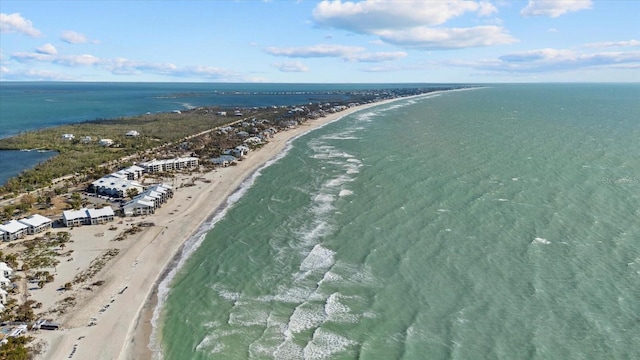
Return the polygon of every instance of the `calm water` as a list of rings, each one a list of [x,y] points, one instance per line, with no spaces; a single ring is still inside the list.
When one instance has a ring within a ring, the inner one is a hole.
[[[297,139],[285,156],[266,168],[230,200],[232,204],[201,231],[207,235],[190,240],[180,268],[162,286],[160,344],[165,359],[640,359],[640,123],[639,85],[497,85],[488,88],[447,93],[383,105],[347,117]]]
[[[425,86],[436,87],[445,85],[411,84],[235,84],[213,83],[87,83],[45,82],[0,82],[0,139],[25,131],[64,124],[100,119],[110,119],[147,113],[189,109],[200,106],[253,107],[280,105],[296,105],[314,102],[341,100],[345,99],[344,91],[393,88],[411,88]],[[30,168],[49,157],[51,153],[46,156],[26,153],[8,153],[0,151],[0,184],[4,184],[8,178],[16,175],[25,168]]]

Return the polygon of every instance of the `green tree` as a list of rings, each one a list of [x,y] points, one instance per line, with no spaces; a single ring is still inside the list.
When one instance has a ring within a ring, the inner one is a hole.
[[[134,188],[129,188],[126,193],[127,197],[131,198],[132,199],[136,196],[137,196],[139,192],[138,189]]]
[[[6,338],[7,342],[0,347],[0,359],[7,360],[26,360],[30,359],[29,352],[25,345],[33,339],[27,336],[21,336],[19,337],[14,337]]]
[[[35,203],[36,203],[36,199],[33,195],[29,194],[25,194],[27,195],[22,196],[20,200],[20,203],[28,207],[26,208],[28,209],[32,208]]]

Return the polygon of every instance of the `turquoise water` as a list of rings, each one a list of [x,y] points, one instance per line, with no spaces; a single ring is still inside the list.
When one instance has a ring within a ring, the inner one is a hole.
[[[284,157],[265,169],[232,200],[232,204],[214,219],[215,224],[203,239],[193,238],[185,249],[188,255],[174,277],[162,283],[161,346],[164,359],[625,359],[640,358],[640,125],[639,85],[497,85],[482,89],[449,92],[372,108],[349,116],[297,139]]]

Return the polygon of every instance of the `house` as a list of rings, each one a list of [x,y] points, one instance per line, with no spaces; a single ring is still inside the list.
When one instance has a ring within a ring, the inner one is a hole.
[[[3,241],[10,241],[18,239],[24,237],[27,233],[28,226],[16,220],[11,220],[0,225],[0,232]]]
[[[168,201],[169,198],[173,197],[173,191],[172,187],[166,184],[157,184],[149,187],[144,191],[122,206],[123,213],[127,216],[142,215],[153,214],[157,208],[158,208],[163,204]]]
[[[122,208],[123,212],[126,216],[143,215],[153,214],[156,208],[154,202],[136,198],[124,204]]]
[[[143,167],[144,167],[145,171],[150,173],[157,172],[167,172],[175,170],[191,169],[199,167],[198,158],[192,157],[185,157],[181,158],[162,160],[155,160],[138,164]]]
[[[134,130],[131,130],[126,133],[127,138],[128,137],[136,137],[140,136],[140,133],[138,131]]]
[[[90,136],[86,136],[82,137],[80,141],[82,142],[80,143],[86,144],[90,143],[92,141],[92,137]]]
[[[128,196],[131,191],[137,191],[138,194],[144,191],[144,187],[138,182],[133,180],[129,180],[127,174],[121,174],[115,173],[106,176],[95,181],[91,185],[92,192],[113,197],[118,197],[120,198]]]
[[[100,139],[98,143],[101,146],[108,147],[112,145],[113,145],[114,141],[112,139],[108,139],[104,138],[106,139]]]
[[[306,111],[303,108],[297,107],[295,108],[294,108],[290,110],[289,111],[290,114],[304,113]]]
[[[115,176],[121,176],[126,179],[131,180],[136,180],[139,178],[141,178],[144,172],[144,168],[134,165],[121,170],[120,170],[113,174],[110,175]]]
[[[52,220],[44,216],[38,214],[34,214],[26,218],[18,220],[21,223],[27,226],[27,234],[34,234],[42,232],[47,230],[52,227]]]
[[[248,147],[244,145],[238,145],[237,147],[232,150],[236,153],[233,155],[237,154],[237,157],[243,157],[247,156],[250,150],[249,147]]]
[[[250,134],[248,132],[244,131],[238,131],[236,134],[236,136],[242,138],[246,138],[250,136]]]
[[[94,225],[106,223],[114,220],[114,213],[113,209],[109,206],[98,209],[87,209],[86,211],[89,218],[90,224]]]
[[[79,210],[69,210],[63,211],[62,221],[66,227],[70,227],[84,225],[94,225],[103,223],[114,220],[114,211],[109,205],[100,209],[91,209],[83,208]]]
[[[219,166],[226,167],[237,161],[237,158],[231,155],[222,155],[218,157],[211,159],[212,163]]]
[[[13,273],[13,269],[10,267],[4,262],[0,262],[0,276],[3,276],[9,278],[11,277]]]
[[[63,211],[62,220],[63,224],[67,227],[79,226],[87,223],[87,219],[86,208],[79,210],[67,210]]]
[[[216,114],[219,116],[227,116],[227,112],[225,111],[218,111]]]
[[[254,146],[262,144],[262,139],[259,137],[255,136],[247,138],[244,142],[247,144],[252,145]]]
[[[223,126],[225,127],[221,127],[217,130],[219,130],[219,133],[225,134],[230,133],[234,131],[234,128],[230,126]]]
[[[149,190],[155,191],[162,194],[163,198],[163,202],[165,202],[170,198],[172,198],[174,194],[173,189],[170,185],[164,183],[159,184],[152,185],[146,189]]]
[[[64,140],[69,141],[73,140],[75,138],[73,134],[65,133],[67,134],[62,134],[61,138]]]

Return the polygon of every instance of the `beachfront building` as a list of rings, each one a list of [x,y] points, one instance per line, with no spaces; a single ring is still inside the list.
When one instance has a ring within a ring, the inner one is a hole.
[[[194,157],[184,157],[180,158],[161,160],[155,160],[138,164],[143,167],[144,167],[145,171],[150,173],[159,172],[168,172],[177,170],[196,169],[199,165],[198,158]]]
[[[127,138],[128,137],[136,137],[140,136],[140,133],[138,131],[134,130],[131,130],[126,133]]]
[[[163,203],[167,202],[169,198],[172,198],[174,194],[173,189],[170,185],[163,183],[159,184],[157,184],[149,186],[143,193],[144,194],[148,192],[154,192],[159,194],[160,195],[161,203]]]
[[[63,224],[67,227],[79,226],[85,224],[87,216],[85,208],[80,210],[67,210],[63,211],[62,220]]]
[[[61,137],[63,140],[70,141],[74,139],[76,137],[72,134],[66,133],[67,134],[62,134]]]
[[[215,165],[226,167],[236,162],[237,158],[231,155],[222,155],[218,157],[211,159],[211,162]]]
[[[27,234],[35,234],[43,232],[50,229],[52,226],[52,220],[44,216],[38,214],[34,214],[28,217],[18,220],[21,223],[27,226]]]
[[[231,155],[237,158],[242,158],[247,156],[250,150],[246,145],[239,145],[232,149],[226,150],[222,153],[225,155]]]
[[[22,238],[27,234],[28,226],[16,220],[11,220],[0,225],[0,235],[3,241],[10,241]]]
[[[136,193],[141,193],[144,189],[143,185],[136,181],[128,179],[129,174],[123,174],[113,173],[97,180],[92,183],[89,189],[97,194],[120,198],[126,197],[130,192],[135,190]]]
[[[255,136],[247,138],[244,142],[245,142],[245,144],[256,146],[262,144],[262,139],[259,137]]]
[[[125,216],[148,215],[154,213],[156,208],[154,202],[142,199],[133,199],[123,205],[122,209]]]
[[[166,184],[157,184],[149,187],[143,192],[135,197],[130,201],[123,205],[122,209],[125,216],[146,215],[155,213],[155,210],[168,201],[169,198],[173,197],[173,191],[172,187]]]
[[[114,213],[113,209],[109,206],[98,209],[87,209],[87,213],[91,225],[103,224],[104,223],[109,222],[114,220]]]
[[[100,209],[91,209],[83,208],[79,210],[69,210],[63,211],[62,222],[67,227],[71,227],[83,225],[93,225],[105,223],[114,220],[114,211],[109,205]]]

